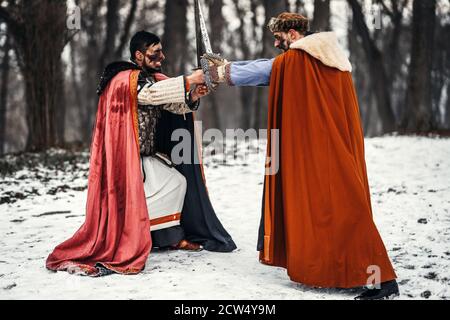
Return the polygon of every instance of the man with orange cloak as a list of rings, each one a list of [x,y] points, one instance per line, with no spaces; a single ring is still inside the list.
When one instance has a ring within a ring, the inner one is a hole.
[[[263,208],[258,247],[261,262],[268,265],[286,268],[289,276],[293,281],[317,287],[352,288],[373,284],[355,299],[385,299],[399,294],[396,276],[381,238],[373,221],[369,187],[364,156],[364,138],[356,93],[352,82],[351,65],[332,32],[308,33],[309,20],[298,14],[284,13],[270,21],[269,27],[275,38],[275,46],[285,52],[276,58],[231,63],[214,55],[203,56],[211,68],[204,73],[216,84],[224,82],[237,86],[270,86],[268,121],[268,130],[279,130],[279,141],[272,141],[269,134],[267,153],[271,168],[279,168],[265,176]]]
[[[149,32],[141,31],[134,35],[130,43],[131,62],[116,62],[107,66],[98,87],[99,101],[96,121],[92,140],[85,223],[72,237],[56,247],[46,260],[46,267],[50,270],[84,274],[91,276],[102,276],[114,273],[125,274],[137,274],[143,270],[152,247],[197,251],[201,249],[218,252],[231,252],[237,247],[218,219],[207,194],[200,157],[197,151],[193,112],[198,108],[198,100],[208,92],[203,85],[203,75],[198,71],[188,76],[169,78],[161,73],[161,65],[165,58],[159,37]],[[182,150],[188,153],[188,161],[176,164],[171,161],[172,149],[177,145],[171,138],[175,129],[188,132],[190,150]]]

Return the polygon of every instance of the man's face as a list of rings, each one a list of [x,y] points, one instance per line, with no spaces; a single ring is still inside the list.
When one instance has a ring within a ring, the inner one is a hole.
[[[162,62],[166,59],[163,53],[163,49],[161,43],[152,45],[148,48],[145,54],[139,52],[136,57],[138,65],[148,72],[161,72],[162,68]]]
[[[285,52],[289,49],[289,47],[292,42],[289,37],[289,34],[285,32],[276,32],[273,34],[275,39],[274,46],[279,49]]]

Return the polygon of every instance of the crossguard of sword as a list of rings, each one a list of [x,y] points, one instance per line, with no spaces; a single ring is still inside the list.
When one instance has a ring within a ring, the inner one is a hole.
[[[211,73],[210,65],[208,60],[204,58],[202,58],[200,62],[201,64],[201,69],[203,70],[205,81],[205,83],[209,91],[214,91],[217,89],[218,85],[218,83],[215,83],[213,80]]]
[[[211,77],[211,72],[209,64],[207,60],[199,62],[202,64],[198,67],[191,70],[194,71],[202,70],[204,74],[205,84],[210,92],[214,91],[217,89],[218,85],[218,83],[214,82],[212,76]]]
[[[228,62],[218,54],[210,53],[206,53],[201,57],[200,62],[200,67],[199,69],[203,70],[205,81],[206,87],[207,85],[209,91],[215,91],[219,85],[219,81],[217,71],[217,65],[223,65]]]

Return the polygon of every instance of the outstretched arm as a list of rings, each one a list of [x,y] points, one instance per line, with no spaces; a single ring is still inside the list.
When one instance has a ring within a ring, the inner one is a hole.
[[[274,59],[257,59],[259,60],[247,61],[233,62],[225,66],[225,70],[227,81],[229,85],[240,86],[268,86],[270,83],[270,77],[273,63]]]
[[[184,76],[179,76],[181,77],[167,79],[159,82],[153,83],[146,83],[145,85],[138,89],[138,103],[142,105],[162,105],[170,103],[184,103],[186,99],[187,88],[185,78]]]
[[[161,106],[167,111],[178,114],[185,114],[197,110],[199,103],[199,99],[208,93],[204,86],[199,84],[203,82],[203,76],[200,71],[186,77],[182,76],[175,78],[171,78],[154,83],[146,82],[145,78],[139,85],[138,92],[138,103],[142,105],[157,106]]]
[[[275,59],[262,59],[247,61],[230,62],[216,54],[205,54],[202,58],[202,67],[205,74],[206,83],[211,83],[217,85],[225,82],[231,86],[268,86],[270,83],[270,79],[273,63]]]

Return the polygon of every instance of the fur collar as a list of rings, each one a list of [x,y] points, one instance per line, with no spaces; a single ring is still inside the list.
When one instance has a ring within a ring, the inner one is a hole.
[[[326,65],[340,70],[346,72],[352,72],[352,67],[350,62],[345,53],[341,48],[337,40],[337,38],[334,32],[323,32],[319,33],[316,33],[305,37],[291,44],[290,48],[302,50],[306,52]]]
[[[121,61],[117,61],[119,62],[114,62],[109,64],[105,69],[101,77],[100,82],[97,88],[97,94],[100,96],[106,88],[112,79],[119,73],[123,71],[130,70],[140,70],[140,67],[133,63],[129,62]]]

